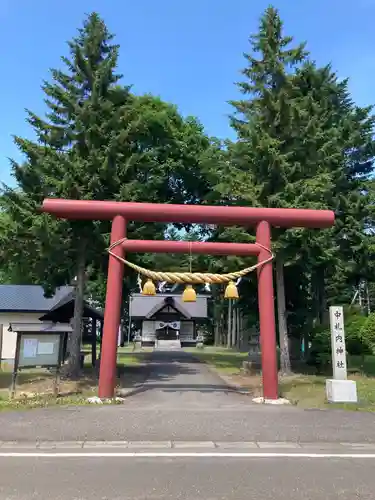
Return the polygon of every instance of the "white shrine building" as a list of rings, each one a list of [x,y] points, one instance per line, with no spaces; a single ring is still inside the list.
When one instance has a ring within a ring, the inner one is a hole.
[[[140,333],[142,346],[155,346],[158,341],[171,341],[180,343],[181,347],[188,346],[195,346],[197,337],[199,332],[199,326],[207,321],[207,295],[197,295],[196,302],[183,302],[181,294],[166,293],[153,296],[147,296],[140,294],[132,294],[130,298],[130,320]]]

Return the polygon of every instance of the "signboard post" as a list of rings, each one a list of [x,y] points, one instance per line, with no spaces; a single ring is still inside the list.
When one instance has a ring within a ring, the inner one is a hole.
[[[347,402],[354,403],[358,402],[356,385],[355,381],[347,380],[347,367],[346,354],[345,339],[344,316],[343,307],[339,306],[331,306],[329,310],[330,321],[331,343],[332,359],[333,379],[326,380],[326,390],[327,400],[330,402],[342,403]]]

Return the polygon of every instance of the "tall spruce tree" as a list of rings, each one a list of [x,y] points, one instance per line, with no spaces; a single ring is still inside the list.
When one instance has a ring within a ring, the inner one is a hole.
[[[57,197],[75,199],[106,199],[113,191],[113,182],[118,144],[121,138],[121,132],[113,126],[121,109],[116,99],[116,84],[121,76],[115,73],[119,46],[112,44],[113,37],[98,14],[93,13],[88,16],[77,36],[68,44],[70,56],[61,58],[67,70],[51,69],[52,81],[43,83],[43,90],[48,111],[44,120],[28,110],[28,121],[34,130],[37,140],[33,141],[16,136],[14,141],[27,159],[23,164],[12,162],[13,173],[18,185],[16,189],[6,188],[3,201],[13,220],[14,252],[30,269],[30,273],[51,292],[56,286],[65,284],[76,276],[76,294],[74,316],[74,331],[69,344],[70,355],[69,370],[72,377],[78,374],[81,342],[81,326],[86,267],[96,249],[95,241],[100,238],[101,226],[95,222],[57,221],[46,215],[36,213],[44,197]],[[120,98],[126,100],[126,94],[122,90]]]
[[[242,72],[245,78],[238,86],[244,97],[231,103],[236,111],[230,122],[237,133],[238,140],[232,149],[232,161],[241,183],[244,182],[249,193],[244,201],[260,206],[279,207],[291,206],[285,195],[290,188],[291,177],[296,166],[292,162],[293,152],[289,146],[288,135],[298,131],[293,129],[295,117],[298,113],[298,102],[293,99],[293,82],[291,76],[307,57],[304,43],[292,47],[293,38],[283,34],[283,25],[277,10],[270,6],[260,20],[259,33],[250,37],[251,53],[245,55],[247,66]],[[290,371],[289,347],[286,323],[285,298],[283,271],[285,257],[279,245],[277,256],[277,289],[278,319],[281,354],[281,368],[285,373]],[[277,235],[274,230],[273,238],[276,239]]]
[[[330,67],[318,68],[309,60],[304,44],[291,47],[292,38],[283,34],[282,23],[277,10],[270,6],[261,18],[258,34],[250,38],[251,54],[246,54],[247,66],[243,71],[244,81],[238,84],[244,98],[232,102],[235,110],[231,123],[239,139],[228,149],[230,159],[226,179],[219,184],[227,183],[227,190],[236,193],[236,203],[275,207],[331,208],[337,211],[338,217],[352,217],[352,222],[346,232],[350,248],[356,237],[357,261],[366,259],[363,252],[364,236],[363,187],[371,167],[372,141],[371,134],[373,123],[370,111],[356,108],[350,99],[345,82],[339,83]],[[305,317],[305,328],[308,327],[309,309],[316,303],[320,314],[326,303],[325,285],[328,275],[327,269],[337,266],[347,258],[339,234],[339,223],[334,229],[326,231],[290,230],[273,229],[273,239],[277,256],[278,310],[282,371],[289,371],[289,362],[286,310],[283,305],[284,263],[288,263],[287,277],[294,277],[286,284],[287,308],[294,305],[296,297],[304,296],[303,313]],[[301,326],[300,314],[294,310],[293,324]]]
[[[48,112],[44,120],[28,110],[28,120],[37,136],[34,142],[16,136],[15,141],[25,158],[23,163],[12,162],[13,174],[17,183],[16,189],[6,187],[1,203],[10,220],[0,238],[0,260],[4,266],[11,262],[18,282],[42,283],[47,293],[52,293],[56,287],[69,283],[76,277],[76,297],[73,335],[70,340],[69,373],[74,376],[78,374],[81,337],[81,323],[84,288],[88,276],[99,285],[90,287],[89,293],[96,290],[102,295],[108,257],[104,251],[108,243],[109,224],[104,222],[83,222],[58,220],[37,212],[44,197],[58,197],[70,199],[111,199],[123,201],[199,202],[207,187],[200,171],[200,157],[210,145],[210,139],[206,137],[200,124],[193,118],[182,118],[175,107],[149,95],[135,96],[125,87],[118,85],[119,75],[115,73],[118,51],[118,46],[112,44],[113,37],[97,14],[93,13],[87,18],[77,36],[69,44],[69,58],[63,58],[66,70],[52,70],[52,81],[43,84]],[[129,224],[129,235],[140,237],[162,237],[165,225]]]
[[[369,214],[369,193],[367,188],[373,169],[374,143],[373,138],[374,122],[371,107],[361,108],[355,105],[348,90],[348,81],[339,81],[329,65],[320,69],[311,63],[304,66],[297,74],[295,80],[309,113],[305,121],[308,126],[306,136],[313,147],[314,154],[306,155],[303,144],[300,148],[300,156],[310,171],[312,167],[325,174],[327,180],[325,186],[329,188],[322,197],[327,207],[336,212],[336,222],[333,230],[321,232],[304,232],[303,248],[306,262],[310,267],[316,306],[316,316],[321,323],[328,303],[332,300],[347,303],[354,287],[369,275],[369,239],[366,233],[366,224]],[[321,185],[315,182],[314,191],[321,190]],[[304,185],[306,180],[300,179],[300,185]],[[303,192],[300,186],[299,191]]]

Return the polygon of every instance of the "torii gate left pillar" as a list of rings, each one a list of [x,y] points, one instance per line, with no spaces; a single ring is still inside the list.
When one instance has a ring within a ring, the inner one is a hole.
[[[103,337],[101,352],[99,386],[99,396],[104,398],[113,397],[116,379],[118,333],[121,317],[122,294],[123,286],[124,264],[113,256],[109,255],[108,273],[107,280],[106,295],[104,316]],[[126,237],[126,220],[121,214],[114,217],[112,224],[110,242],[112,244]],[[124,251],[123,247],[119,246],[114,248],[113,252],[124,259]]]
[[[177,223],[202,223],[228,225],[256,226],[256,240],[259,245],[226,243],[210,243],[198,242],[193,245],[194,253],[230,255],[258,255],[258,263],[265,260],[271,247],[271,226],[289,228],[293,227],[326,228],[334,225],[334,212],[327,210],[289,209],[184,205],[75,200],[45,199],[41,210],[59,217],[70,219],[112,220],[111,244],[126,237],[126,221]],[[116,374],[117,342],[122,300],[123,272],[123,265],[116,257],[109,255],[109,261],[99,386],[99,398],[111,398],[114,394]],[[263,395],[265,399],[278,399],[278,389],[274,302],[272,268],[272,261],[258,268],[258,297],[262,359]],[[126,241],[112,250],[117,255],[123,257],[124,249],[131,251],[166,252],[188,252],[187,248],[183,248],[184,242],[163,242],[159,241],[139,242]]]

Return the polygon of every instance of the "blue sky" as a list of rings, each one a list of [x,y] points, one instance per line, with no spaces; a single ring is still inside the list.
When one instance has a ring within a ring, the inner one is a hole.
[[[200,119],[209,134],[225,137],[231,134],[227,118],[230,109],[226,102],[236,97],[235,81],[239,79],[239,71],[244,65],[242,53],[248,50],[248,36],[257,29],[258,19],[264,9],[269,5],[269,1],[257,0],[100,0],[66,0],[62,2],[47,0],[0,0],[0,44],[3,48],[0,93],[2,116],[0,124],[0,181],[11,182],[8,156],[20,160],[20,155],[13,144],[12,135],[32,137],[30,127],[25,121],[25,107],[39,113],[44,111],[41,81],[49,78],[48,68],[59,66],[59,58],[67,52],[66,43],[81,25],[85,14],[95,10],[101,14],[121,46],[119,69],[124,75],[124,82],[133,84],[137,93],[150,92],[176,104],[184,115],[195,115]],[[354,99],[361,105],[375,102],[373,83],[375,76],[375,58],[373,52],[373,21],[375,17],[375,0],[275,0],[272,4],[278,8],[285,23],[286,33],[293,35],[297,41],[306,40],[313,57],[321,64],[332,62],[340,77],[350,77],[350,86]]]

